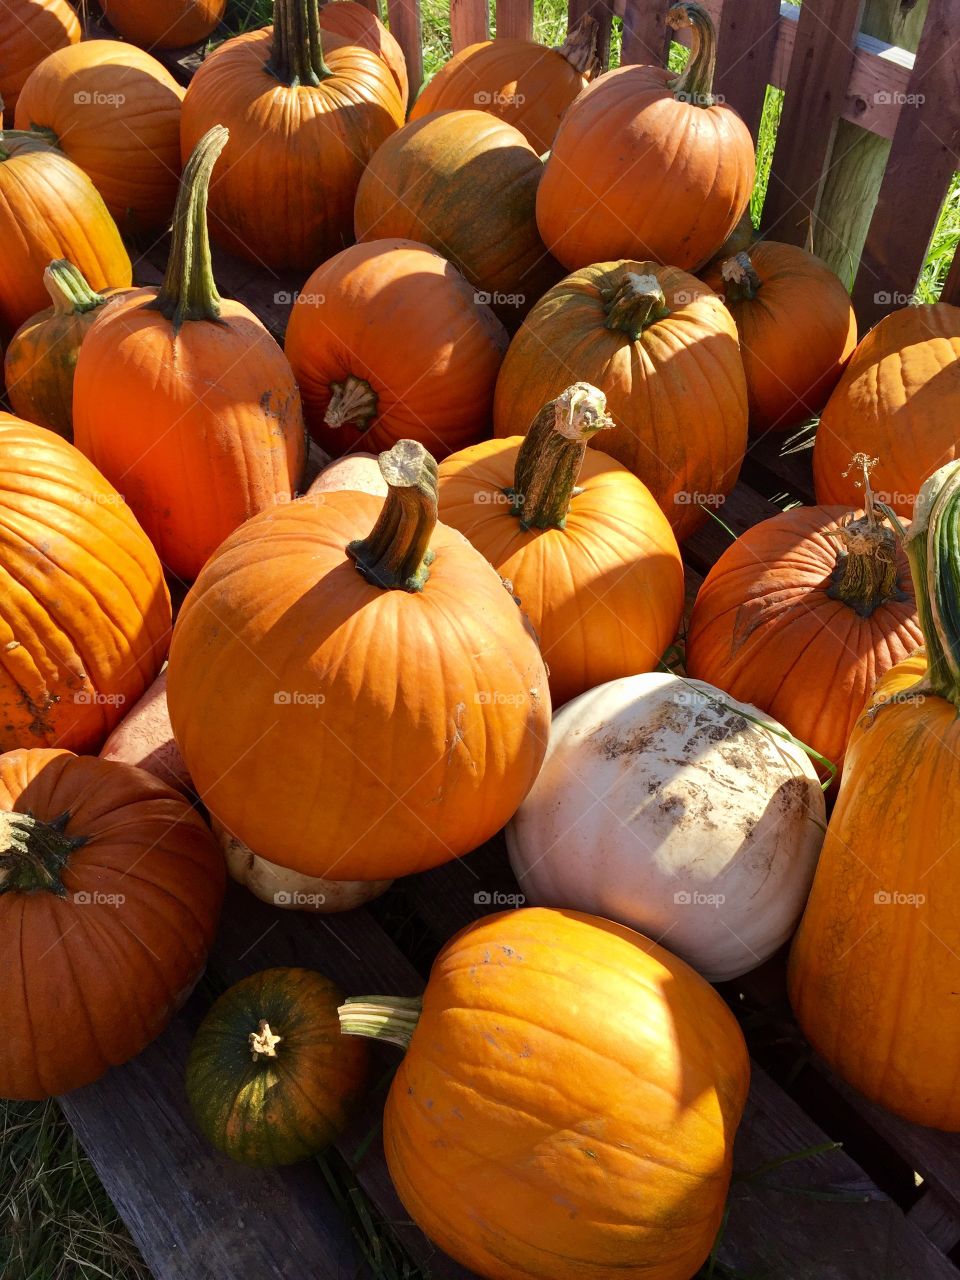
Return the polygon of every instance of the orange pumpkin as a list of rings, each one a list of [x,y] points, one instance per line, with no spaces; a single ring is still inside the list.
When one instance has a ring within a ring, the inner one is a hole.
[[[517,128],[482,111],[441,111],[411,122],[381,145],[367,167],[356,192],[355,229],[359,242],[396,236],[422,242],[446,256],[478,291],[478,301],[490,304],[509,329],[515,329],[526,312],[560,273],[544,248],[535,223],[536,192],[543,170],[542,161]]]
[[[200,977],[214,935],[225,886],[223,859],[213,837],[188,801],[140,769],[63,751],[14,750],[0,757],[0,967],[7,978],[0,988],[0,1016],[9,1041],[0,1061],[0,1097],[39,1100],[84,1086],[142,1051],[165,1027]]]
[[[860,341],[827,404],[817,430],[813,458],[814,481],[818,503],[854,503],[855,477],[845,474],[850,456],[860,452],[879,459],[872,476],[877,497],[900,515],[910,515],[923,482],[937,468],[960,455],[953,408],[960,391],[960,308],[945,303],[907,307],[886,316]]]
[[[602,389],[616,428],[603,436],[603,449],[642,479],[662,508],[680,542],[707,518],[702,508],[721,504],[736,482],[747,439],[747,395],[735,323],[719,298],[685,272],[647,262],[601,263],[571,274],[547,293],[535,307],[512,342],[499,374],[494,405],[495,434],[502,438],[526,429],[543,405],[576,378]]]
[[[587,444],[598,432],[612,430],[602,391],[577,383],[541,409],[527,435],[478,444],[450,457],[439,469],[439,518],[465,535],[512,587],[541,642],[554,708],[590,688],[625,675],[653,670],[677,632],[684,601],[683,567],[673,532],[649,491],[630,472],[598,449],[587,451]]]
[[[8,346],[4,361],[4,375],[8,398],[15,413],[25,419],[55,431],[68,440],[73,436],[72,402],[75,369],[81,343],[106,302],[123,291],[110,289],[100,293],[93,291],[81,273],[65,259],[49,263],[43,274],[43,282],[54,304],[33,316],[20,327]]]
[[[324,35],[322,53],[316,0],[275,0],[275,27],[242,35],[225,43],[199,67],[183,102],[181,142],[184,159],[213,125],[224,124],[232,133],[210,197],[211,234],[229,250],[260,265],[309,271],[353,241],[353,203],[363,169],[380,144],[403,123],[404,113],[396,83],[388,65],[375,54],[339,36]]]
[[[4,662],[0,678],[0,751],[20,746],[59,746],[82,752],[97,750],[109,732],[155,678],[166,656],[171,624],[170,602],[158,556],[121,497],[77,450],[55,434],[7,414],[0,414],[0,582],[4,603],[0,632]]]
[[[16,128],[40,130],[85,172],[102,196],[111,214],[126,231],[161,230],[169,223],[175,201],[180,170],[180,106],[184,92],[163,65],[139,48],[114,40],[92,40],[53,53],[36,68],[24,85],[16,110]]]
[[[459,51],[442,66],[423,89],[409,114],[412,121],[438,110],[480,109],[516,127],[539,155],[550,149],[565,111],[597,71],[596,45],[597,23],[588,13],[571,29],[564,44],[553,50],[528,40],[502,38],[473,44]]]
[[[219,126],[203,138],[185,169],[176,211],[173,243],[162,289],[138,289],[111,306],[89,332],[82,346],[75,377],[74,408],[76,444],[123,491],[165,563],[178,576],[191,580],[223,539],[248,517],[278,501],[289,501],[305,466],[305,435],[300,400],[293,374],[280,348],[258,319],[242,303],[220,299],[213,280],[205,214],[210,174],[228,136]]]
[[[22,86],[35,67],[54,51],[79,42],[82,34],[79,20],[73,6],[65,0],[5,0],[0,7],[0,93],[7,122],[12,121]]]
[[[960,1030],[956,1000],[960,985],[960,886],[955,851],[960,815],[960,686],[958,617],[960,462],[954,461],[935,472],[922,488],[906,541],[927,651],[910,656],[886,674],[855,728],[848,749],[843,780],[825,839],[811,895],[790,955],[788,982],[791,1003],[804,1033],[833,1069],[874,1102],[918,1124],[960,1132]]]
[[[820,413],[857,343],[857,322],[848,293],[834,273],[821,260],[795,246],[760,240],[750,248],[712,266],[701,278],[724,299],[737,324],[747,383],[752,431],[783,430]]]
[[[436,522],[436,465],[420,444],[403,440],[379,460],[390,487],[386,501],[358,492],[331,492],[262,514],[242,526],[213,556],[185,601],[177,623],[169,667],[168,702],[174,734],[198,793],[218,820],[262,858],[311,876],[344,880],[384,880],[432,867],[475,848],[499,829],[523,800],[542,762],[551,715],[547,676],[534,638],[498,575],[461,535]]]
[[[397,86],[405,116],[409,100],[409,82],[405,55],[398,41],[371,10],[357,0],[331,0],[319,9],[319,23],[321,30],[346,38],[350,42],[376,53],[389,67]]]
[[[624,926],[578,912],[534,908],[484,917],[451,939],[435,961],[422,1001],[395,997],[349,1000],[339,1009],[343,1031],[396,1043],[407,1050],[389,1090],[382,1135],[390,1174],[405,1208],[433,1241],[472,1272],[496,1280],[574,1280],[690,1280],[709,1253],[722,1221],[736,1133],[747,1095],[750,1065],[741,1031],[728,1007],[703,978],[666,950]]]
[[[551,151],[537,198],[537,222],[549,251],[570,270],[619,257],[648,258],[685,269],[694,269],[712,257],[736,226],[747,207],[754,183],[754,142],[745,124],[733,109],[714,100],[712,89],[715,55],[715,33],[711,19],[701,4],[676,3],[666,16],[669,27],[692,27],[695,42],[687,67],[678,78],[662,68],[629,64],[604,74],[583,93],[565,114]]]
[[[112,286],[130,287],[133,269],[117,228],[102,199],[84,172],[37,134],[10,131],[0,132],[0,243],[9,247],[0,256],[0,342],[48,303],[43,280],[44,271],[51,260],[65,258],[74,264],[96,291]]]
[[[852,513],[841,507],[799,507],[776,515],[747,530],[726,550],[708,574],[697,597],[687,634],[686,665],[689,676],[708,682],[771,715],[816,752],[840,766],[853,728],[879,677],[923,643],[907,561],[892,532],[875,514],[868,481],[866,513]]]
[[[178,48],[197,43],[211,34],[223,16],[227,0],[101,0],[101,6],[107,18],[116,30],[127,39],[146,48]]]
[[[314,272],[298,296],[287,329],[285,349],[302,392],[307,423],[316,441],[335,457],[356,449],[383,451],[402,438],[417,439],[439,458],[488,434],[497,373],[508,344],[506,331],[487,306],[476,303],[473,290],[454,267],[433,250],[406,240],[385,240],[354,246],[338,254]]]

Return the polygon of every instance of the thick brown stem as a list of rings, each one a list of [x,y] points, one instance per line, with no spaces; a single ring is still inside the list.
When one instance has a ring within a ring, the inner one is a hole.
[[[722,264],[721,274],[726,286],[726,296],[729,301],[750,300],[756,297],[761,287],[760,279],[747,252],[743,251],[729,258]]]
[[[283,84],[291,88],[317,86],[333,74],[323,59],[318,0],[275,0],[273,38],[271,55],[265,69]]]
[[[851,515],[842,523],[835,536],[842,542],[828,595],[846,604],[860,616],[869,617],[878,607],[891,601],[904,601],[907,597],[900,586],[897,559],[897,542],[893,530],[886,526],[877,512],[868,474],[877,461],[862,454],[856,454],[850,465],[860,467],[863,475],[862,483],[865,493],[865,514],[856,520]]]
[[[282,1037],[275,1035],[266,1020],[260,1020],[257,1032],[251,1032],[248,1038],[253,1061],[257,1062],[260,1058],[277,1058],[276,1046],[282,1041]]]
[[[421,443],[403,439],[379,456],[380,470],[388,486],[388,493],[376,524],[367,538],[350,543],[345,551],[356,561],[357,568],[370,582],[383,589],[400,589],[412,593],[422,591],[429,576],[429,568],[435,553],[428,547],[437,522],[437,464]]]
[[[331,397],[324,418],[325,425],[335,429],[347,424],[355,425],[359,430],[366,430],[376,416],[379,397],[367,381],[357,378],[351,374],[346,377],[343,382],[331,384]]]
[[[589,14],[584,14],[578,22],[569,29],[564,43],[555,50],[562,54],[578,73],[589,79],[593,77],[599,69],[599,60],[597,54],[598,22]]]
[[[603,296],[606,318],[606,328],[627,333],[632,341],[636,341],[647,327],[671,314],[657,276],[627,273],[616,287],[611,289]]]
[[[599,431],[614,427],[613,421],[606,413],[606,400],[603,392],[587,383],[575,383],[541,409],[530,428],[518,453],[513,488],[507,492],[514,502],[509,513],[519,518],[522,529],[565,528],[568,511],[589,439]]]

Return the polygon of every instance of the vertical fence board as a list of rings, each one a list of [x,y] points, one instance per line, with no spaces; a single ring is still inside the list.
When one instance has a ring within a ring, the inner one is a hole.
[[[853,68],[855,43],[863,0],[803,0],[785,92],[785,98],[762,220],[763,229],[771,238],[796,244],[804,244],[817,203],[831,151],[841,105],[844,101]]]
[[[411,101],[415,98],[423,81],[422,42],[420,7],[419,0],[387,0],[388,17],[391,31],[403,49],[408,71]]]
[[[663,65],[668,47],[668,31],[665,21],[667,5],[656,0],[626,0],[622,16],[623,29],[621,57],[622,64],[642,64]]]
[[[715,91],[742,116],[755,138],[760,124],[766,87],[771,78],[780,20],[780,0],[728,0],[723,8],[718,33],[718,52]]]
[[[960,0],[931,0],[907,95],[902,108],[854,288],[854,304],[862,324],[872,324],[888,312],[902,305],[915,288],[944,197],[957,166],[960,141],[960,60],[957,56],[956,34],[960,26]]]
[[[451,0],[450,11],[451,38],[454,53],[472,44],[484,41],[489,38],[489,9],[486,0]]]
[[[954,305],[960,305],[960,241],[956,250],[941,293],[941,301],[950,303]]]
[[[568,26],[572,27],[588,12],[598,23],[597,51],[604,69],[608,66],[611,25],[614,8],[612,0],[568,0]],[[649,4],[649,0],[645,0],[645,5]]]
[[[497,0],[496,7],[496,37],[529,40],[533,39],[533,0]]]

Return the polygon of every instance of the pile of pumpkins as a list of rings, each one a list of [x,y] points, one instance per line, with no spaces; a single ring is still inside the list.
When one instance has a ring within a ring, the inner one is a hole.
[[[680,76],[646,65],[599,73],[590,17],[556,50],[506,38],[463,49],[412,103],[400,47],[369,10],[353,1],[275,0],[274,27],[228,39],[206,58],[185,93],[148,50],[205,39],[223,15],[223,0],[106,0],[105,17],[126,40],[86,39],[67,0],[8,0],[0,14],[0,332],[9,413],[0,414],[0,948],[3,1097],[39,1099],[80,1087],[143,1050],[193,990],[216,932],[227,872],[276,906],[336,911],[367,902],[400,878],[467,854],[502,829],[527,908],[482,918],[441,951],[422,1000],[352,997],[305,969],[257,973],[221,997],[200,1029],[188,1069],[187,1091],[202,1131],[237,1160],[266,1165],[310,1157],[341,1132],[363,1087],[367,1037],[404,1049],[383,1121],[387,1160],[404,1205],[440,1247],[485,1277],[642,1276],[689,1280],[708,1254],[721,1221],[750,1067],[739,1025],[711,984],[743,976],[793,938],[788,989],[802,1029],[831,1066],[871,1098],[919,1123],[960,1130],[960,877],[954,871],[960,693],[960,310],[913,306],[886,317],[860,343],[846,290],[809,252],[752,237],[753,140],[734,110],[713,100],[714,27],[698,3],[674,4],[666,22],[692,31],[693,53]],[[734,540],[700,586],[685,632],[685,675],[664,666],[685,612],[680,547],[732,492],[751,432],[783,431],[816,415],[816,506],[787,509]],[[209,237],[237,256],[302,278],[282,349],[254,313],[217,293]],[[169,260],[160,288],[133,288],[129,244],[149,244],[173,221]],[[174,624],[169,587],[189,589]]]

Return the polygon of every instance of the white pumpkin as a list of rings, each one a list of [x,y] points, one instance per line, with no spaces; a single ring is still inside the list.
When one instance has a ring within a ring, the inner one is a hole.
[[[285,909],[310,911],[323,914],[347,911],[361,906],[383,894],[393,884],[392,880],[359,882],[330,880],[307,876],[277,865],[257,855],[228,830],[211,813],[209,822],[224,851],[229,874],[261,900]]]
[[[743,718],[742,711],[779,729],[770,718],[707,684],[653,672],[619,679],[584,693],[559,710],[553,720],[549,748],[539,777],[505,833],[512,866],[528,903],[576,909],[625,923],[666,946],[714,982],[735,978],[760,964],[794,933],[811,886],[823,836],[825,803],[815,770],[801,748]]]

